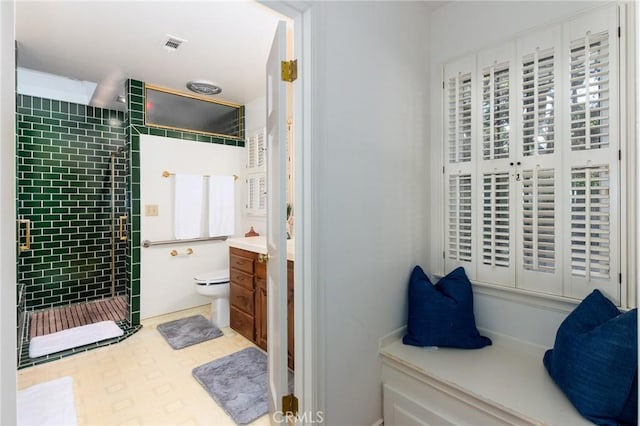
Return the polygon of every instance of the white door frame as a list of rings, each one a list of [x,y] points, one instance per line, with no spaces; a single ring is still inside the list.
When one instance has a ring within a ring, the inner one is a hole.
[[[0,259],[0,327],[0,338],[4,349],[0,355],[0,424],[16,424],[16,372],[17,368],[16,309],[16,228],[15,183],[15,61],[14,51],[15,35],[14,29],[15,2],[11,1],[0,1],[0,162],[0,251],[2,255]]]
[[[279,1],[259,0],[264,5],[294,20],[294,57],[298,62],[298,78],[295,83],[294,98],[294,165],[295,265],[294,277],[295,335],[295,389],[294,394],[299,398],[298,424],[302,425],[324,423],[325,394],[324,389],[324,358],[321,351],[324,346],[324,340],[322,310],[318,308],[322,302],[321,291],[317,283],[316,265],[314,261],[317,250],[314,236],[313,195],[313,176],[311,166],[312,138],[312,99],[313,77],[312,73],[313,47],[311,20],[311,3],[303,1]]]

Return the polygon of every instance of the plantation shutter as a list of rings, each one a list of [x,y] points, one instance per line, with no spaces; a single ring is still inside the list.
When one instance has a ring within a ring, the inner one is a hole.
[[[247,168],[251,171],[256,172],[261,170],[265,165],[265,135],[264,130],[260,130],[248,137],[246,141],[247,159]],[[253,169],[259,169],[257,170],[251,170]]]
[[[266,154],[265,145],[265,132],[263,131],[258,133],[255,137],[256,141],[256,162],[255,167],[261,168],[265,168],[265,152]]]
[[[458,175],[450,175],[448,187],[449,191],[448,202],[448,235],[449,239],[448,250],[448,258],[460,262],[472,262],[472,256],[472,180],[470,174],[462,174]]]
[[[478,204],[481,210],[476,216],[479,233],[479,256],[477,264],[477,280],[509,286],[515,286],[514,250],[512,246],[514,241],[512,227],[514,227],[515,193],[513,189],[513,168],[515,153],[513,147],[513,129],[516,123],[513,116],[514,90],[514,53],[513,44],[481,52],[478,56],[478,70],[481,80],[480,85],[482,113],[479,119],[481,131],[480,148],[477,160],[479,182],[476,189]]]
[[[620,289],[618,278],[620,269],[618,236],[619,232],[619,214],[618,207],[619,191],[618,154],[619,146],[617,94],[618,90],[618,71],[617,8],[613,6],[573,21],[564,28],[564,49],[567,55],[565,77],[569,83],[565,90],[568,101],[569,122],[565,131],[567,143],[565,148],[566,212],[568,225],[563,236],[567,242],[568,255],[565,260],[566,280],[566,295],[582,299],[597,287],[615,301],[620,302]]]
[[[264,214],[266,207],[266,177],[263,176],[257,175],[251,175],[247,177],[247,209],[249,213],[256,214]]]
[[[475,180],[474,176],[474,152],[473,129],[475,125],[475,116],[472,112],[475,101],[475,57],[462,59],[445,67],[444,79],[445,83],[444,91],[446,136],[445,189],[447,198],[445,205],[446,228],[445,235],[445,264],[447,268],[463,265],[471,278],[475,278],[474,257],[475,245],[473,215],[475,206],[473,200]]]
[[[252,133],[246,140],[245,144],[247,152],[247,199],[246,208],[248,213],[262,215],[266,214],[266,174],[265,151],[265,130],[261,129]]]
[[[557,214],[561,184],[561,154],[558,137],[561,118],[560,98],[561,32],[559,27],[529,35],[518,40],[517,47],[518,69],[517,79],[519,98],[517,111],[519,120],[519,141],[517,148],[515,190],[519,195],[517,204],[516,235],[517,270],[516,277],[517,287],[533,291],[557,294],[562,291],[562,277],[560,263],[562,252],[559,235],[562,228],[560,218]]]
[[[618,6],[611,5],[542,31],[530,33],[502,46],[485,50],[446,65],[444,69],[443,99],[444,271],[463,266],[470,278],[478,282],[513,287],[532,292],[582,299],[597,287],[617,304],[621,304],[620,269],[620,162]]]

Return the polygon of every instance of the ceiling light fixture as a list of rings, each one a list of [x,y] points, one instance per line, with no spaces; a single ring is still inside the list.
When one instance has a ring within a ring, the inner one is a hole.
[[[189,81],[186,85],[187,88],[193,92],[204,95],[216,95],[222,92],[222,89],[218,86],[212,83],[205,81]]]
[[[117,95],[116,97],[116,101],[120,103],[126,103],[126,99],[124,95]]]

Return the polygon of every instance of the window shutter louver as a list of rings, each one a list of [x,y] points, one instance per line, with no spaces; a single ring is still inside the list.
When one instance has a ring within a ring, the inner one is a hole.
[[[478,212],[475,216],[478,239],[478,248],[477,277],[479,281],[509,286],[515,286],[514,276],[515,272],[512,228],[514,224],[513,163],[515,161],[513,145],[514,125],[514,112],[513,103],[515,91],[514,76],[515,51],[512,43],[481,52],[478,56],[478,68],[481,80],[481,109],[478,144],[480,154],[477,158],[478,184],[473,198],[477,200]]]
[[[553,47],[542,50],[538,49],[522,58],[522,94],[523,114],[522,121],[523,155],[528,156],[554,153],[555,135],[555,59]]]
[[[472,134],[472,122],[471,111],[472,105],[471,101],[472,97],[471,78],[471,74],[463,74],[449,79],[448,90],[449,120],[449,163],[471,162]]]
[[[595,279],[610,279],[610,190],[609,171],[607,165],[599,167],[572,168],[571,185],[571,274],[588,280]]]
[[[257,187],[258,191],[258,209],[263,210],[265,210],[267,206],[266,205],[267,198],[266,197],[267,192],[266,189],[266,177],[262,177],[258,178],[258,183]]]
[[[561,169],[562,165],[562,141],[557,138],[562,121],[560,88],[562,56],[561,27],[553,27],[548,30],[532,34],[518,42],[519,73],[518,80],[520,97],[518,107],[521,141],[519,141],[517,155],[520,164],[516,169],[518,194],[516,234],[517,242],[514,246],[517,252],[516,287],[537,292],[556,294],[562,294],[562,269],[559,265],[562,254],[562,245],[558,238],[562,225],[560,190],[563,186]]]
[[[256,186],[256,182],[255,178],[247,178],[247,203],[246,208],[249,210],[254,209],[257,204],[257,200],[256,196],[257,192]]]
[[[249,214],[263,215],[266,214],[266,160],[265,146],[266,140],[265,136],[266,132],[265,129],[259,129],[246,139],[247,161],[247,203],[246,207]]]
[[[476,181],[473,176],[475,167],[473,161],[475,155],[474,128],[476,124],[474,105],[476,97],[475,69],[475,59],[465,58],[446,66],[444,76],[445,86],[443,103],[446,113],[444,125],[446,129],[445,170],[444,182],[447,195],[444,214],[446,219],[445,242],[445,267],[464,265],[469,277],[475,279],[474,253],[475,247],[474,226],[476,204],[473,197],[476,192],[473,187]]]
[[[266,209],[266,177],[255,174],[247,177],[247,209],[252,213],[259,213],[265,209]]]
[[[247,161],[247,168],[252,168],[256,167],[257,163],[257,139],[255,136],[251,136],[246,139]]]
[[[556,215],[556,206],[554,169],[537,169],[535,170],[525,170],[522,174],[522,219],[523,230],[522,234],[523,256],[523,265],[526,270],[545,272],[554,272],[556,267],[555,221]]]
[[[588,33],[582,38],[574,40],[570,43],[570,66],[571,150],[584,150],[604,148],[609,145],[609,104],[610,100],[609,87],[609,42],[608,31],[595,34]]]
[[[486,265],[502,267],[510,267],[510,245],[511,241],[510,218],[510,179],[509,173],[503,172],[504,173],[487,174],[483,175],[483,185],[482,189],[483,197],[482,228],[482,263]]]
[[[256,142],[255,141],[256,149],[256,160],[255,167],[264,167],[266,163],[265,162],[266,153],[265,140],[265,132],[260,132],[255,136]]]
[[[482,93],[483,100],[482,111],[483,141],[482,156],[483,160],[509,158],[510,133],[509,131],[510,121],[510,103],[509,82],[510,76],[508,62],[483,69]]]
[[[457,176],[453,175],[449,177],[448,218],[448,259],[460,262],[472,262],[472,204],[471,200],[472,196],[471,175],[466,174]]]

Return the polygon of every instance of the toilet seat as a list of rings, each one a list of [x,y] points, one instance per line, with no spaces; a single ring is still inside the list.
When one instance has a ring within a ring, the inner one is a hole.
[[[194,276],[194,280],[197,285],[207,285],[224,284],[229,282],[229,269],[219,269],[215,270],[198,274]]]

